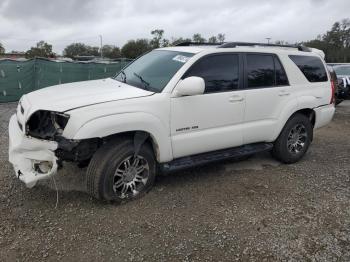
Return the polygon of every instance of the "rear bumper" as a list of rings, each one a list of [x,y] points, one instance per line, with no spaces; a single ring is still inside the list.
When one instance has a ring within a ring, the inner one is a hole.
[[[40,180],[49,178],[57,172],[57,158],[54,152],[57,148],[57,143],[53,141],[47,141],[25,136],[18,126],[16,115],[13,115],[10,120],[9,127],[9,161],[13,166],[15,170],[15,174],[21,181],[25,183],[27,187],[32,187]],[[43,162],[48,163],[49,167],[45,173],[39,171],[35,166]]]
[[[314,110],[316,114],[316,120],[314,128],[319,128],[324,126],[330,123],[333,117],[335,112],[335,108],[334,104],[330,104],[328,105],[323,106],[315,108],[314,109]]]

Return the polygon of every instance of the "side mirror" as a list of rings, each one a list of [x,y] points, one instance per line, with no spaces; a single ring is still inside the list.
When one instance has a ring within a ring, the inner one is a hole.
[[[180,81],[176,87],[176,95],[179,96],[189,96],[203,94],[205,89],[205,82],[203,78],[194,76],[191,76]]]

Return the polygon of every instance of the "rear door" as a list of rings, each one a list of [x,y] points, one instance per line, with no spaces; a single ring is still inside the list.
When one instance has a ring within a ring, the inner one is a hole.
[[[293,98],[293,93],[284,69],[277,55],[264,53],[246,53],[244,61],[245,74],[246,105],[244,119],[243,139],[245,144],[257,142],[269,141],[272,134],[273,134],[277,124],[277,120],[283,108],[288,101]]]

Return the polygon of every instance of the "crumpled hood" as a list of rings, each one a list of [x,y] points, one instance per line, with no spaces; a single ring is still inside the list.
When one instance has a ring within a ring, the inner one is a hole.
[[[77,82],[53,86],[41,89],[30,93],[23,96],[21,100],[22,105],[25,107],[26,115],[30,115],[38,110],[47,110],[61,112],[69,111],[69,110],[94,104],[125,99],[135,98],[152,95],[153,92],[148,91],[125,84],[109,78],[107,79]]]

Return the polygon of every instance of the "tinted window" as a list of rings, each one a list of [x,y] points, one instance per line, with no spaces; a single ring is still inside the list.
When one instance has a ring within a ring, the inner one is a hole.
[[[274,63],[273,56],[269,55],[257,54],[247,54],[247,68],[248,88],[249,88],[274,86],[275,80],[275,76]]]
[[[284,70],[278,58],[276,57],[274,57],[275,71],[276,80],[275,78],[276,84],[276,86],[279,86],[288,85],[288,79]]]
[[[214,55],[203,58],[193,65],[186,74],[185,77],[194,76],[202,77],[205,81],[205,93],[220,92],[228,91],[233,90],[238,88],[239,65],[238,60],[238,55],[230,54],[222,54],[218,55]]]
[[[322,62],[320,58],[312,56],[307,56],[289,55],[290,59],[296,64],[308,80],[308,81],[313,82],[321,82],[326,81],[328,80],[326,71]]]

